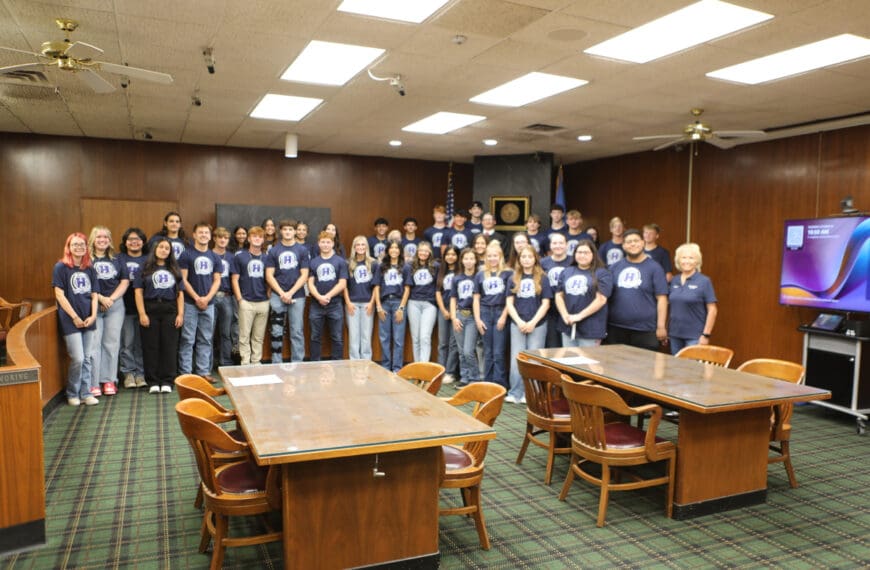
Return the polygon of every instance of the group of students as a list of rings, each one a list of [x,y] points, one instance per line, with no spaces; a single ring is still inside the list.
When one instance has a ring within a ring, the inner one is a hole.
[[[438,327],[438,360],[447,368],[445,383],[465,384],[483,379],[508,386],[508,401],[525,402],[525,393],[515,360],[519,351],[546,347],[595,345],[605,340],[655,349],[669,338],[673,352],[686,345],[707,342],[715,325],[716,301],[710,280],[700,272],[701,254],[697,244],[683,244],[675,254],[679,274],[672,277],[669,253],[656,243],[659,230],[654,224],[628,231],[618,217],[610,221],[611,240],[599,246],[596,228],[583,229],[581,213],[553,204],[550,228],[544,231],[536,214],[528,218],[525,231],[508,238],[495,230],[495,218],[476,201],[469,209],[456,211],[449,225],[442,205],[433,209],[433,225],[417,236],[418,220],[406,217],[400,230],[390,230],[386,218],[375,219],[375,235],[355,237],[346,256],[334,223],[326,224],[313,243],[307,243],[308,225],[294,220],[266,220],[258,227],[211,230],[208,224],[196,223],[188,245],[178,212],[167,213],[162,230],[145,243],[145,235],[137,227],[126,230],[117,255],[108,228],[96,226],[88,238],[78,232],[69,236],[53,276],[61,329],[71,359],[66,396],[71,405],[98,403],[98,396],[115,394],[119,365],[125,388],[147,387],[151,393],[170,392],[176,374],[193,372],[209,378],[214,365],[231,365],[236,344],[242,365],[260,363],[267,326],[270,334],[272,362],[282,362],[284,329],[289,332],[291,361],[302,361],[305,355],[304,316],[307,305],[310,330],[310,360],[321,359],[322,339],[329,333],[332,359],[344,358],[343,330],[346,325],[351,359],[372,359],[372,332],[377,321],[382,366],[394,372],[403,367],[405,328],[409,326],[414,361],[430,361],[433,331]],[[212,353],[215,330],[218,352]]]

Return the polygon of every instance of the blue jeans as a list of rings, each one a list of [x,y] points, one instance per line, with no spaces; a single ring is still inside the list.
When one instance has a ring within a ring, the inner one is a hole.
[[[91,349],[95,335],[95,331],[91,330],[83,330],[82,332],[69,334],[63,337],[70,360],[67,377],[66,394],[67,398],[85,398],[90,396],[90,382],[83,374],[83,365],[86,359],[85,355],[89,353]]]
[[[402,323],[396,323],[395,318],[401,299],[397,298],[383,299],[381,305],[384,311],[384,320],[379,320],[379,339],[382,353],[381,366],[393,372],[397,372],[404,365],[404,346],[406,321],[403,317]]]
[[[135,376],[144,376],[144,368],[138,314],[125,314],[121,335],[120,368],[122,374],[132,374]]]
[[[409,300],[407,308],[407,316],[409,323],[413,347],[413,357],[415,362],[429,362],[431,357],[432,334],[435,324],[438,310],[435,305],[427,301]]]
[[[505,371],[505,356],[508,333],[507,329],[497,330],[497,322],[504,310],[504,305],[494,306],[480,305],[480,317],[486,327],[483,337],[484,355],[484,370],[483,379],[507,387],[507,379]]]
[[[457,316],[462,325],[462,330],[457,332],[454,328],[454,334],[459,353],[460,373],[461,384],[473,382],[478,380],[480,376],[476,349],[477,343],[478,332],[475,325],[475,320],[473,314],[463,315],[461,311],[457,311]]]
[[[438,310],[438,363],[445,366],[446,373],[455,376],[459,374],[459,352],[451,320],[444,317],[442,313]]]
[[[324,324],[328,325],[331,343],[331,359],[336,360],[343,359],[343,316],[344,310],[343,303],[335,298],[325,307],[313,299],[309,309],[311,361],[321,361],[321,341]]]
[[[675,355],[683,348],[687,346],[693,346],[698,344],[698,338],[689,339],[683,338],[669,337],[669,341],[671,352],[671,354]]]
[[[99,387],[101,383],[117,382],[118,361],[120,349],[121,330],[123,326],[125,314],[124,302],[118,299],[107,311],[99,311],[90,352],[83,365],[82,375],[88,379],[91,387]]]
[[[285,304],[276,293],[272,293],[270,297],[270,310],[271,362],[280,364],[283,360],[283,341],[285,322],[289,328],[289,333],[291,345],[291,362],[300,362],[304,360],[305,350],[303,323],[304,319],[305,301],[304,297],[295,298],[293,303]]]
[[[517,357],[521,351],[539,349],[545,347],[547,334],[547,324],[545,319],[545,323],[537,327],[530,333],[526,334],[521,332],[516,324],[512,322],[510,324],[510,343],[511,353],[510,360],[509,395],[517,399],[525,397],[525,389],[523,380],[518,370]]]
[[[201,375],[208,375],[211,371],[212,349],[212,340],[214,328],[214,319],[215,309],[213,304],[200,311],[195,304],[185,302],[183,318],[183,324],[179,341],[178,354],[179,363],[178,370],[179,374],[188,374],[192,372]]]
[[[369,304],[365,302],[360,303],[354,302],[353,305],[355,309],[354,315],[347,315],[348,340],[349,344],[349,358],[353,360],[372,360],[372,345],[371,340],[373,327],[374,311],[370,314],[366,315],[366,306]]]
[[[215,319],[216,317],[215,329],[218,333],[218,346],[219,348],[217,356],[214,360],[221,366],[233,366],[232,351],[233,344],[232,339],[232,326],[234,319],[234,299],[230,293],[222,295],[219,293],[214,297]]]
[[[572,340],[570,334],[561,333],[562,343],[562,347],[575,347],[580,348],[597,346],[601,344],[601,339],[576,338]]]

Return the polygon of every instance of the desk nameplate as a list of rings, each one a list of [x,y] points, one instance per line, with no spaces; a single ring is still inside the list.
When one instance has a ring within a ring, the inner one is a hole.
[[[32,369],[30,369],[7,371],[3,371],[0,368],[0,387],[22,384],[35,383],[39,380],[37,367]]]

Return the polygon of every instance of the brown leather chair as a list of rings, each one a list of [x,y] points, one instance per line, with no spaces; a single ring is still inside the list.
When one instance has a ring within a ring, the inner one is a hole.
[[[436,395],[440,389],[445,373],[445,367],[437,363],[429,362],[415,362],[404,366],[395,374],[409,381],[414,383],[431,394]]]
[[[733,350],[724,347],[712,345],[695,345],[691,346],[687,346],[680,350],[675,356],[681,358],[696,360],[703,363],[724,367],[728,367],[732,359],[734,354]]]
[[[485,550],[490,550],[490,543],[482,511],[480,487],[484,472],[484,463],[489,441],[475,441],[465,443],[461,448],[453,445],[442,446],[444,469],[440,488],[453,488],[462,490],[463,507],[443,508],[439,510],[439,515],[470,515],[474,519],[481,547]],[[507,391],[502,385],[486,382],[476,382],[462,388],[452,397],[443,399],[446,403],[456,406],[460,406],[474,402],[472,416],[491,427],[501,411]]]
[[[673,493],[676,456],[675,443],[656,437],[656,431],[661,420],[662,410],[659,405],[649,404],[630,408],[617,393],[607,387],[590,383],[577,383],[563,375],[562,390],[569,403],[573,431],[571,466],[558,499],[564,500],[576,475],[600,488],[597,527],[604,526],[610,492],[631,490],[660,485],[667,485],[666,504],[666,515],[670,518],[672,514]],[[623,468],[666,461],[665,475],[646,479]],[[623,417],[650,413],[649,425],[646,432],[621,421],[607,423],[607,411]],[[601,468],[600,478],[582,467],[589,463],[599,464]],[[627,482],[620,482],[623,474],[632,479]]]
[[[771,418],[770,449],[779,455],[769,457],[768,463],[784,463],[790,486],[796,489],[798,485],[792,464],[789,444],[791,431],[790,421],[793,410],[793,403],[786,403],[773,406]],[[794,383],[801,383],[804,377],[805,370],[802,365],[788,361],[761,358],[747,361],[737,368],[738,371],[749,373]]]
[[[215,570],[221,568],[226,547],[255,545],[282,540],[282,532],[274,530],[267,517],[265,521],[267,532],[258,535],[242,537],[229,537],[228,516],[266,515],[272,511],[280,509],[281,503],[279,486],[280,472],[278,466],[270,469],[258,467],[248,455],[248,444],[235,439],[209,418],[221,416],[221,412],[206,401],[194,397],[177,402],[176,410],[181,429],[191,445],[195,456],[205,503],[199,552],[205,553],[210,539],[214,541],[210,569]],[[231,450],[243,455],[245,459],[229,463],[217,463],[213,457],[218,450]]]
[[[544,483],[550,485],[555,454],[571,454],[571,447],[558,447],[559,434],[570,434],[572,430],[570,414],[567,402],[562,394],[561,387],[562,376],[557,369],[528,360],[524,355],[520,354],[517,359],[518,368],[524,382],[527,405],[526,424],[524,439],[516,460],[517,465],[521,463],[530,442],[547,450],[547,459]],[[548,436],[546,441],[538,438],[545,432]]]

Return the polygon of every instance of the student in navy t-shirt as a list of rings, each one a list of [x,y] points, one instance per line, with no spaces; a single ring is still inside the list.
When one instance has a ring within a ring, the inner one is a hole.
[[[446,245],[444,238],[447,232],[446,215],[446,210],[444,206],[440,205],[436,205],[433,209],[433,216],[434,224],[428,228],[423,232],[423,240],[431,244],[433,256],[434,259],[440,259],[441,255],[442,245]]]
[[[231,239],[229,231],[223,227],[217,227],[213,233],[214,237],[214,246],[212,250],[218,257],[221,263],[220,270],[221,277],[219,289],[214,298],[215,316],[215,330],[218,335],[218,352],[214,359],[215,363],[221,366],[229,366],[233,364],[232,353],[233,346],[232,335],[232,326],[234,318],[234,304],[230,275],[230,269],[234,255],[228,248]]]
[[[670,308],[669,333],[672,355],[684,347],[698,344],[704,345],[709,344],[718,313],[717,301],[711,280],[700,272],[702,260],[701,252],[699,246],[693,243],[686,243],[677,248],[675,257],[680,273],[673,278],[670,283],[668,303]]]
[[[385,252],[387,244],[387,237],[389,230],[389,223],[386,218],[380,217],[374,221],[375,234],[367,238],[367,242],[369,249],[369,255],[374,258],[379,262],[383,260],[383,256]]]
[[[511,318],[510,333],[511,344],[509,392],[505,400],[515,403],[525,403],[525,390],[524,383],[518,369],[517,358],[521,351],[545,348],[547,320],[546,316],[553,296],[549,281],[538,260],[538,256],[533,245],[527,244],[520,249],[514,266],[507,301],[507,309]]]
[[[305,356],[304,335],[305,284],[308,278],[310,261],[308,249],[295,241],[296,222],[292,220],[280,220],[279,225],[280,241],[273,246],[266,257],[265,278],[271,289],[269,301],[271,310],[269,318],[271,342],[271,362],[276,363],[283,362],[283,342],[285,323],[289,325],[289,332],[291,348],[291,362],[302,362]]]
[[[572,258],[574,250],[579,242],[585,239],[590,239],[588,235],[582,230],[582,214],[577,210],[570,210],[566,215],[567,224],[568,228],[565,234],[567,245],[567,255]]]
[[[429,362],[431,355],[432,332],[435,326],[437,318],[436,291],[436,279],[438,272],[438,264],[433,258],[431,245],[425,241],[421,241],[418,245],[412,262],[405,265],[405,285],[409,292],[409,298],[407,306],[407,314],[412,342],[414,362]]]
[[[211,226],[201,221],[193,227],[193,247],[188,248],[179,259],[179,265],[182,275],[185,305],[184,321],[179,344],[179,374],[195,373],[211,380],[213,336],[215,321],[214,299],[221,285],[222,264],[220,258],[208,248],[211,241]]]
[[[82,375],[83,363],[92,346],[98,310],[97,292],[94,288],[96,279],[84,234],[78,232],[69,235],[65,242],[63,256],[55,265],[52,274],[52,284],[57,304],[58,323],[70,360],[67,376],[66,393],[68,404],[72,406],[99,404],[98,399],[91,394],[89,380]]]
[[[508,333],[506,329],[508,314],[506,306],[506,299],[512,271],[506,268],[501,244],[491,243],[486,248],[484,269],[475,277],[474,311],[477,329],[483,340],[484,364],[483,379],[508,387],[505,365],[505,356]]]
[[[351,256],[348,260],[348,278],[347,285],[343,293],[347,316],[349,358],[355,360],[372,360],[372,347],[371,338],[373,327],[375,300],[375,287],[379,278],[379,264],[374,258],[368,255],[368,243],[365,236],[359,235],[354,238],[351,249]]]
[[[265,263],[266,255],[263,249],[265,237],[264,229],[255,225],[248,230],[248,249],[238,252],[234,258],[230,269],[233,292],[238,304],[239,348],[242,365],[260,364],[262,357],[262,346],[268,319],[269,310],[268,291],[265,279]]]
[[[558,285],[558,279],[563,270],[570,265],[572,260],[566,254],[567,244],[564,234],[557,232],[550,236],[549,246],[551,255],[541,260],[541,265],[548,278],[551,289],[555,291]],[[561,318],[554,303],[551,303],[547,318],[548,322],[546,348],[557,348],[562,346],[561,335],[558,329],[558,323]]]
[[[166,238],[170,240],[175,259],[177,260],[187,247],[185,232],[182,226],[182,220],[180,214],[174,211],[170,211],[165,215],[162,228],[159,232],[152,236],[148,243],[148,250],[151,251],[159,239]]]
[[[343,359],[343,292],[346,287],[349,275],[347,261],[334,252],[335,241],[331,233],[323,230],[317,238],[321,254],[311,260],[308,284],[312,300],[309,310],[311,362],[321,360],[321,342],[324,324],[328,326],[331,343],[331,359],[336,360]]]
[[[147,237],[141,229],[133,227],[126,230],[122,237],[120,245],[120,260],[125,264],[130,285],[124,295],[125,317],[121,332],[120,369],[124,380],[124,388],[140,388],[148,386],[144,378],[144,366],[141,347],[140,328],[135,301],[134,290],[132,284],[144,265],[147,258],[144,252],[144,248]]]
[[[436,302],[438,309],[438,363],[444,366],[446,371],[443,383],[449,384],[459,377],[459,358],[458,349],[452,327],[450,308],[450,301],[453,291],[453,283],[456,273],[460,270],[459,259],[459,249],[449,244],[445,249],[436,282]]]
[[[644,252],[661,265],[666,275],[666,279],[670,282],[673,276],[670,254],[668,250],[657,243],[660,233],[660,228],[655,222],[643,225]]]
[[[379,339],[382,353],[381,366],[392,372],[396,372],[403,367],[405,332],[405,313],[404,308],[408,300],[409,292],[404,283],[404,262],[400,240],[392,240],[388,242],[383,261],[380,266],[379,279],[374,292],[378,315]]]
[[[453,279],[453,290],[450,300],[450,313],[459,353],[461,386],[478,380],[480,374],[476,350],[477,340],[477,331],[473,308],[474,304],[475,280],[478,270],[477,254],[471,249],[467,248],[460,252],[460,270]]]
[[[448,245],[452,245],[461,251],[470,246],[473,235],[466,225],[468,214],[465,210],[460,210],[454,213],[453,228],[448,228],[442,238],[442,243],[441,247],[443,256],[443,251]]]
[[[179,331],[184,321],[184,305],[181,276],[172,248],[172,242],[167,238],[158,238],[149,254],[142,271],[134,281],[135,298],[140,323],[146,381],[149,387],[149,393],[170,392],[177,373],[178,347]]]
[[[556,304],[561,318],[558,322],[563,347],[581,347],[598,345],[607,335],[607,302],[612,293],[612,275],[600,259],[592,241],[587,239],[578,242],[573,257],[573,264],[560,274],[556,292]]]
[[[416,256],[417,245],[422,241],[420,237],[416,236],[416,233],[418,226],[416,218],[409,217],[404,219],[403,224],[403,228],[404,232],[401,239],[405,263],[408,264],[412,263]]]
[[[624,233],[623,248],[627,257],[610,267],[614,281],[614,287],[609,306],[608,344],[625,344],[656,351],[667,339],[667,331],[666,327],[668,287],[664,272],[660,265],[643,252],[644,243],[640,231],[631,229]]]
[[[546,246],[548,245],[545,233],[541,232],[541,223],[540,216],[531,213],[526,221],[526,233],[530,243],[534,248],[539,257],[544,257],[547,253]]]
[[[623,248],[624,238],[624,224],[621,218],[617,217],[613,217],[609,223],[609,227],[611,235],[611,239],[600,246],[599,251],[599,255],[602,260],[609,267],[620,261],[626,256]]]

